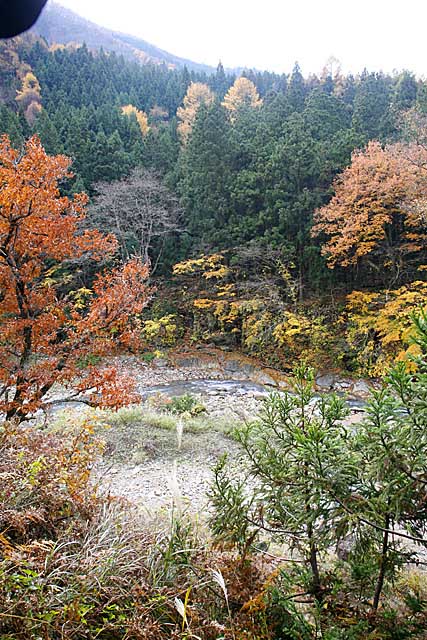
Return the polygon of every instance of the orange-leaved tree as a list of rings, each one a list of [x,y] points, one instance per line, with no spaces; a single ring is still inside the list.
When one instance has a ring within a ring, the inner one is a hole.
[[[353,152],[351,165],[334,181],[335,194],[329,204],[314,213],[313,236],[325,235],[326,239],[321,252],[327,256],[328,266],[332,268],[337,265],[355,267],[364,263],[378,271],[389,274],[390,284],[401,279],[403,269],[407,269],[412,262],[416,264],[426,246],[425,226],[419,194],[426,192],[427,175],[421,165],[410,160],[415,154],[418,158],[421,152],[427,159],[427,153],[419,148],[415,149],[408,145],[397,144],[382,148],[378,142],[370,142],[365,150]]]
[[[102,357],[125,347],[138,347],[140,336],[137,317],[149,300],[150,292],[147,284],[148,266],[135,259],[96,277],[92,289],[83,288],[72,290],[64,285],[63,274],[72,270],[72,261],[87,259],[97,262],[113,256],[116,248],[115,237],[95,230],[81,230],[87,196],[79,193],[72,199],[60,195],[58,183],[69,175],[70,160],[64,156],[48,157],[36,135],[30,139],[22,153],[13,149],[7,136],[0,137],[0,411],[9,419],[23,420],[47,404],[46,395],[55,384],[72,387],[71,397],[85,393],[85,402],[115,407],[134,399],[130,380],[121,378],[113,366],[99,368],[93,365]]]

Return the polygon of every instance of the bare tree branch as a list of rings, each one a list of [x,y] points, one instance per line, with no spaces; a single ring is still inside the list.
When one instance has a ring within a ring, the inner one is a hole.
[[[176,197],[164,184],[157,173],[143,168],[135,168],[129,177],[119,181],[98,183],[95,187],[98,194],[89,210],[87,221],[90,227],[95,227],[114,233],[118,240],[123,258],[128,259],[130,255],[136,255],[151,263],[151,273],[154,272],[160,261],[163,247],[167,237],[182,232],[182,222],[183,212]]]

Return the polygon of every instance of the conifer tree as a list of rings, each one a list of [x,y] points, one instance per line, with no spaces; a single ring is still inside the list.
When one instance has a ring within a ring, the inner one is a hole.
[[[291,105],[293,109],[297,111],[301,111],[304,107],[305,100],[306,96],[306,89],[304,79],[302,74],[298,63],[295,63],[292,73],[289,80],[287,92],[287,96]]]

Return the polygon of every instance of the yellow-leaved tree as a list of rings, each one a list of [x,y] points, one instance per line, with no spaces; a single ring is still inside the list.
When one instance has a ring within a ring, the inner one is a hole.
[[[228,110],[231,120],[235,119],[238,111],[243,107],[258,108],[262,105],[262,101],[253,82],[244,77],[239,77],[230,88],[224,98],[222,105]]]
[[[40,85],[37,78],[31,70],[25,70],[21,78],[22,83],[21,85],[21,89],[17,91],[16,101],[24,113],[26,119],[29,124],[33,125],[36,118],[42,109],[41,102],[41,92]]]
[[[189,86],[183,101],[183,106],[178,108],[177,112],[178,122],[178,132],[183,143],[186,143],[191,132],[196,118],[197,112],[201,105],[209,105],[213,103],[214,99],[214,94],[206,84],[197,82],[192,82]]]
[[[137,121],[140,128],[143,139],[148,133],[150,128],[148,124],[148,119],[147,114],[143,111],[139,110],[133,105],[129,104],[122,107],[122,114],[128,117],[135,115]]]
[[[425,307],[427,296],[427,283],[419,280],[393,290],[373,292],[353,291],[347,298],[347,304],[341,320],[346,326],[345,338],[348,346],[353,355],[353,366],[359,374],[377,377],[384,375],[396,361],[404,361],[408,369],[414,368],[414,362],[407,356],[419,354],[419,348],[413,340],[414,330],[413,317],[419,314],[421,308]]]

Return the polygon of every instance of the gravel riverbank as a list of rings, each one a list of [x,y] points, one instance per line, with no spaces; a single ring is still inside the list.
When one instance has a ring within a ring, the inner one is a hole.
[[[200,417],[200,431],[186,431],[185,422],[181,448],[179,450],[175,431],[150,425],[148,420],[137,416],[120,424],[114,424],[106,437],[107,449],[103,463],[98,471],[103,491],[125,498],[150,511],[166,509],[177,501],[191,512],[204,513],[207,505],[206,493],[212,481],[212,468],[221,455],[228,454],[231,464],[239,464],[240,448],[226,433],[232,426],[257,416],[268,390],[287,387],[286,379],[257,368],[245,360],[220,354],[202,355],[184,354],[170,361],[158,360],[148,364],[136,358],[121,358],[118,364],[133,376],[145,407],[162,406],[166,398],[192,392],[206,408],[206,413]],[[355,422],[361,419],[362,396],[353,403],[353,409],[348,421]],[[328,388],[334,388],[334,378],[330,376],[323,381]],[[363,392],[366,388],[359,383]]]

